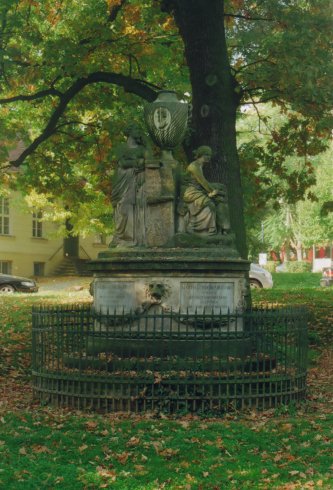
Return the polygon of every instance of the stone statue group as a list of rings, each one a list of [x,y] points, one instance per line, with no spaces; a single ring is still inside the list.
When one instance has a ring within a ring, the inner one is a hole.
[[[219,184],[208,182],[204,175],[203,168],[211,160],[212,152],[211,148],[207,146],[201,146],[194,151],[194,160],[188,165],[185,173],[180,177],[174,177],[179,179],[178,186],[165,181],[171,163],[161,160],[158,167],[158,178],[161,182],[155,202],[148,198],[146,167],[157,167],[150,164],[153,160],[151,149],[139,127],[132,125],[126,131],[127,141],[119,146],[116,150],[117,165],[113,178],[111,196],[114,213],[115,229],[111,246],[143,246],[147,244],[146,235],[147,228],[146,223],[149,218],[149,207],[157,203],[161,206],[165,203],[172,203],[172,208],[177,216],[174,221],[174,233],[180,233],[199,236],[205,240],[211,237],[230,233],[230,224],[226,188],[223,184]],[[161,210],[160,222],[155,225],[163,227],[163,211]]]

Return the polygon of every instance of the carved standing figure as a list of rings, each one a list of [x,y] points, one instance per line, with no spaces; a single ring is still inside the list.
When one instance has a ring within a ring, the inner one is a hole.
[[[194,152],[195,160],[188,165],[187,172],[189,178],[189,182],[184,191],[183,197],[183,201],[188,211],[187,217],[185,217],[186,229],[187,233],[192,233],[206,235],[225,234],[230,231],[229,211],[227,201],[226,187],[222,184],[208,182],[203,173],[203,166],[211,160],[212,151],[210,147],[206,146],[201,146]]]
[[[117,162],[117,168],[115,172],[112,184],[111,199],[114,210],[115,231],[111,246],[130,246],[143,245],[145,242],[145,217],[146,203],[144,187],[144,177],[145,161],[149,152],[147,147],[144,142],[142,131],[137,126],[133,125],[126,130],[127,141],[119,146],[116,150]]]

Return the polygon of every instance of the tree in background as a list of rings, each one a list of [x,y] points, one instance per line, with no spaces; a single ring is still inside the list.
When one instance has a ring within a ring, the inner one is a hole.
[[[267,208],[263,222],[265,241],[265,246],[270,250],[284,250],[284,261],[290,260],[291,254],[299,261],[303,260],[307,249],[311,248],[313,245],[326,247],[331,245],[333,241],[333,215],[329,213],[322,213],[323,206],[332,195],[333,183],[333,146],[331,144],[329,149],[324,153],[314,158],[313,162],[315,170],[316,184],[311,187],[308,192],[314,197],[313,199],[301,200],[293,204],[281,200],[279,204],[279,209]],[[259,236],[259,230],[257,227],[257,233]]]
[[[313,141],[315,147],[307,146],[307,152],[301,151],[295,146],[281,147],[284,152],[283,167],[278,173],[274,171],[274,164],[266,154],[272,146],[271,135],[279,133],[288,120],[286,115],[279,113],[278,109],[270,104],[265,104],[256,109],[251,106],[246,107],[242,117],[238,121],[238,144],[242,168],[243,186],[245,198],[245,214],[250,253],[254,260],[261,251],[286,249],[285,257],[288,261],[291,252],[301,260],[303,247],[329,242],[330,232],[326,224],[329,220],[322,211],[332,194],[333,179],[332,146],[327,138],[319,141]],[[328,149],[317,155],[319,145],[323,148],[328,145]]]
[[[252,104],[256,107],[271,100],[287,116],[287,123],[273,134],[265,150],[255,154],[256,161],[263,160],[269,169],[289,183],[289,195],[298,198],[304,196],[306,168],[291,175],[284,173],[284,160],[292,148],[297,148],[298,155],[323,151],[321,140],[330,131],[332,96],[329,85],[332,67],[327,58],[331,32],[331,9],[329,0],[302,1],[198,0],[96,0],[88,2],[52,0],[2,0],[0,8],[1,27],[0,64],[0,99],[1,109],[0,130],[6,146],[21,137],[27,147],[11,165],[23,166],[24,170],[19,180],[25,189],[36,188],[55,199],[61,196],[71,210],[73,219],[80,227],[80,210],[82,206],[95,207],[95,199],[109,207],[109,173],[112,169],[109,153],[117,142],[126,121],[141,117],[142,100],[153,100],[159,88],[175,88],[182,96],[189,91],[193,110],[191,125],[185,148],[188,157],[194,147],[204,144],[213,147],[214,155],[207,175],[209,179],[225,182],[228,189],[232,223],[241,255],[246,258],[246,247],[240,165],[236,142],[236,117],[242,104]],[[258,190],[265,183],[263,179],[258,180]]]

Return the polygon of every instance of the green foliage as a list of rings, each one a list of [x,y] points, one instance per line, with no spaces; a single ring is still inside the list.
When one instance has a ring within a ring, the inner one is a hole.
[[[132,94],[134,87],[141,89],[174,88],[182,96],[192,92],[184,54],[184,47],[172,16],[177,5],[190,5],[190,2],[145,0],[98,0],[91,2],[45,0],[41,2],[10,0],[2,0],[0,8],[0,103],[1,162],[8,163],[8,151],[20,139],[28,149],[23,173],[16,180],[8,172],[1,175],[3,186],[15,185],[29,193],[32,188],[50,196],[50,201],[61,197],[65,206],[69,207],[78,228],[86,227],[89,232],[94,226],[81,217],[90,212],[97,231],[104,226],[105,217],[110,211],[110,177],[114,163],[109,154],[122,138],[123,129],[129,120],[141,121],[143,103],[141,98]],[[259,117],[259,133],[239,143],[249,227],[263,218],[265,205],[269,200],[276,204],[282,197],[288,205],[308,195],[306,190],[314,184],[314,156],[324,150],[332,123],[331,108],[333,103],[330,82],[332,78],[332,62],[328,54],[331,38],[331,10],[329,0],[291,2],[277,1],[225,0],[226,36],[236,99],[245,107],[253,106]],[[272,102],[278,124],[272,124],[272,118],[260,110],[267,101]],[[229,122],[217,120],[216,135]],[[215,84],[216,74],[211,72],[206,82]],[[108,74],[104,80],[96,82],[93,75]],[[211,52],[220,54],[220,44],[210,47]],[[202,107],[206,100],[193,100],[193,104]],[[73,90],[79,81],[82,86],[77,91]],[[239,117],[247,119],[246,113],[242,112]],[[255,233],[250,233],[255,246]],[[161,11],[161,6],[171,14]]]
[[[271,273],[275,272],[277,264],[277,262],[275,261],[267,261],[267,263],[263,266],[267,271]]]
[[[304,261],[290,261],[284,263],[286,268],[286,272],[293,273],[295,273],[310,272],[312,266],[310,262]]]
[[[47,0],[43,3],[7,1],[2,11],[3,17],[0,52],[4,61],[0,66],[0,99],[4,101],[16,96],[20,98],[45,92],[45,96],[37,96],[30,101],[19,100],[10,105],[0,103],[2,144],[15,146],[18,136],[27,148],[47,127],[50,118],[62,102],[62,95],[76,81],[93,73],[123,73],[134,80],[139,79],[150,81],[159,86],[169,86],[169,77],[181,87],[186,68],[176,67],[181,57],[179,40],[175,37],[173,24],[150,2],[130,2],[117,11],[120,2],[98,0],[92,3],[73,0],[64,3]],[[129,120],[139,119],[141,123],[143,106],[140,99],[108,83],[91,83],[76,94],[44,142],[22,168],[23,172],[17,176],[8,172],[2,174],[2,183],[5,187],[9,185],[29,194],[34,190],[48,196],[47,210],[59,206],[60,198],[64,209],[68,209],[75,232],[91,233],[110,232],[112,228],[112,210],[110,202],[111,177],[113,169],[112,149],[124,138],[123,131]],[[172,45],[175,64],[163,63]],[[8,160],[8,153],[3,153],[2,161]],[[60,218],[62,213],[55,213],[55,219]]]
[[[242,169],[246,219],[250,249],[257,251],[256,235],[260,234],[260,222],[283,203],[290,205],[303,199],[308,199],[309,218],[304,220],[304,212],[302,218],[302,242],[312,242],[314,234],[309,229],[321,229],[320,240],[324,239],[323,222],[319,222],[316,212],[311,203],[318,197],[316,183],[318,156],[328,145],[332,123],[332,116],[325,104],[333,95],[328,93],[333,67],[329,59],[329,25],[332,13],[328,1],[308,2],[259,2],[253,10],[251,1],[230,2],[226,10],[234,14],[242,13],[245,18],[258,20],[247,21],[230,17],[228,36],[231,53],[234,57],[235,77],[244,91],[243,101],[245,105],[239,117],[238,125],[239,133],[238,143]],[[331,157],[326,152],[327,164]],[[303,233],[305,226],[307,220],[307,232]]]
[[[227,2],[226,11],[238,15],[243,15],[245,19],[241,20],[231,16],[228,23],[228,37],[231,53],[235,61],[234,65],[237,79],[245,89],[250,100],[263,102],[270,98],[278,105],[291,108],[309,118],[320,118],[322,129],[331,117],[325,103],[333,96],[330,92],[330,78],[332,74],[332,64],[328,60],[327,53],[330,43],[330,27],[332,13],[329,0],[294,2],[277,1],[273,3],[267,0],[254,4],[249,0]]]
[[[297,247],[304,249],[316,245],[327,245],[333,240],[333,213],[323,213],[322,210],[325,203],[329,202],[332,191],[333,175],[332,159],[333,155],[333,147],[331,143],[325,152],[311,157],[312,166],[309,172],[315,182],[307,191],[303,199],[296,202],[288,202],[288,194],[291,190],[288,182],[267,171],[258,160],[244,160],[245,166],[243,167],[244,181],[246,220],[248,227],[248,235],[250,239],[250,249],[254,255],[263,250],[274,250],[278,251],[287,244],[296,256]],[[249,138],[264,142],[266,137],[255,131],[255,116],[247,113],[245,117],[253,131],[249,137],[244,131],[247,123],[239,121],[240,141],[245,141]],[[291,172],[303,167],[302,159],[296,159],[289,157],[285,163],[286,169]],[[274,124],[278,126],[278,120],[274,118]],[[261,192],[256,188],[259,184]],[[267,115],[271,110],[267,108]],[[263,235],[265,244],[262,242]]]
[[[256,199],[252,206],[258,209],[264,206],[268,198],[276,208],[282,198],[286,203],[292,204],[306,197],[314,199],[313,191],[309,190],[316,182],[315,170],[316,160],[315,156],[328,148],[328,139],[320,138],[315,135],[309,124],[304,128],[306,122],[302,120],[302,116],[291,111],[281,116],[278,109],[264,103],[257,112],[252,109],[248,108],[243,114],[238,123],[239,136],[239,151],[242,167],[243,177],[247,192],[256,192]],[[298,144],[296,131],[304,132]],[[259,196],[257,192],[259,187],[262,192]],[[258,122],[258,113],[260,118]]]

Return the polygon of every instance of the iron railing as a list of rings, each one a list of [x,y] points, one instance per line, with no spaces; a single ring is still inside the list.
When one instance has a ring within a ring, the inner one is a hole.
[[[221,413],[230,409],[242,409],[247,407],[268,408],[304,397],[306,386],[307,352],[307,315],[305,309],[254,309],[236,314],[183,314],[171,311],[151,314],[99,314],[90,306],[40,307],[33,309],[33,386],[35,395],[43,402],[83,409],[95,409],[103,411],[147,411]]]

